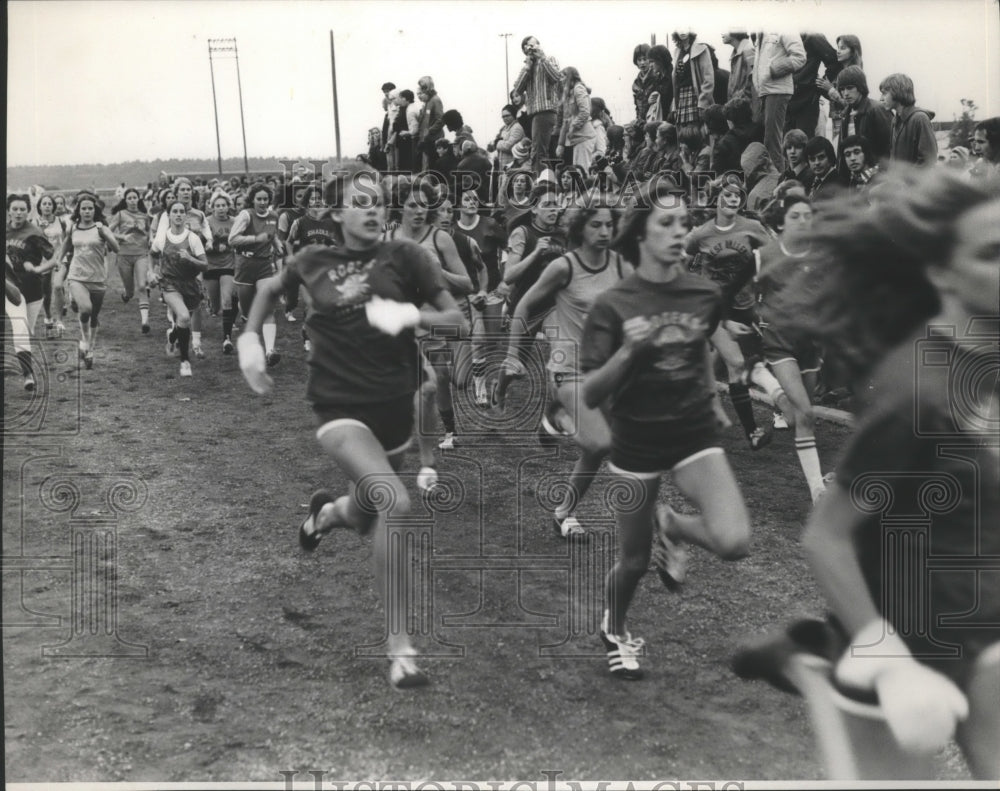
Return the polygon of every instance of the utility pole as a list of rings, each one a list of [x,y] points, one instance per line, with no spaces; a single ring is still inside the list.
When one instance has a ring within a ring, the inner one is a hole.
[[[210,40],[208,46],[211,79],[213,98],[213,104],[215,127],[217,142],[217,160],[218,174],[221,176],[223,172],[220,135],[215,83],[214,78],[214,68],[212,54],[212,45]]]
[[[509,39],[512,34],[510,33],[503,33],[498,35],[505,39],[505,64],[506,84],[505,105],[510,99],[509,63]]]
[[[339,112],[336,71],[335,58],[334,33],[332,29],[330,31],[330,49],[332,80],[332,87],[334,118],[334,126],[337,160],[341,160],[341,142],[339,122]]]
[[[244,159],[245,174],[249,177],[249,171],[242,92],[237,43],[236,38],[228,38],[224,39],[208,39],[210,66],[212,71],[213,93],[213,101],[215,100],[214,67],[211,65],[214,57],[224,56],[231,53],[236,62],[236,67],[239,97],[240,114]],[[216,107],[216,121],[217,141],[219,152],[219,171],[222,172],[221,155],[221,145],[218,139],[218,115]]]

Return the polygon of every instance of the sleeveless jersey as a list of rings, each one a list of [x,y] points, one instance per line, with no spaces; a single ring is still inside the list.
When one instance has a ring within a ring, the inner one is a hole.
[[[242,235],[255,236],[265,232],[268,236],[267,242],[254,242],[248,245],[240,245],[236,247],[237,257],[245,259],[269,262],[273,261],[274,253],[274,244],[273,239],[277,232],[277,216],[272,210],[262,217],[252,210],[243,210],[248,213],[250,221]]]
[[[530,255],[543,237],[550,239],[552,246],[544,253],[538,256],[516,282],[512,284],[508,300],[509,308],[512,315],[517,305],[526,292],[533,286],[549,263],[562,255],[566,239],[563,230],[557,226],[550,231],[544,231],[539,229],[532,224],[517,226],[523,229],[525,236],[525,245],[522,256],[522,260]],[[535,308],[539,316],[551,309],[551,304]]]
[[[85,231],[74,226],[70,232],[70,236],[72,243],[72,256],[67,277],[70,280],[102,286],[106,285],[107,273],[105,259],[107,248],[105,241],[101,237],[95,225]]]
[[[229,217],[223,220],[219,220],[212,214],[207,219],[207,224],[212,236],[205,247],[208,269],[233,269],[235,260],[233,251],[229,244],[229,236],[233,223],[233,218]]]
[[[307,214],[294,222],[289,237],[289,241],[292,245],[293,251],[297,251],[306,246],[316,244],[327,246],[336,246],[340,244],[340,231],[338,225],[327,215],[317,218]]]
[[[116,236],[121,237],[119,252],[124,255],[145,255],[149,250],[149,241],[150,219],[145,213],[133,212],[123,209],[115,215],[114,221],[115,225],[114,232]]]
[[[191,240],[192,231],[187,228],[179,238],[173,236],[172,232],[168,230],[163,250],[161,256],[161,273],[164,279],[175,281],[194,281],[197,277],[200,271],[195,265],[180,257],[181,250],[195,255],[198,251],[192,247]]]

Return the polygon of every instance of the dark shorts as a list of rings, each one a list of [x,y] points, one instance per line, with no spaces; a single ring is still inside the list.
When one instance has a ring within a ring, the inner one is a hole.
[[[784,361],[793,360],[797,362],[801,372],[809,372],[818,371],[820,366],[820,357],[819,352],[815,345],[799,337],[777,328],[772,324],[761,324],[762,335],[761,340],[765,361],[772,365]]]
[[[210,281],[218,280],[223,276],[234,276],[234,269],[230,268],[221,268],[219,269],[210,269],[203,272],[202,275],[203,280]]]
[[[729,320],[738,322],[754,329],[753,333],[736,337],[735,340],[744,358],[748,370],[753,367],[753,363],[764,360],[763,341],[755,311],[751,309],[736,309],[730,312]]]
[[[177,293],[181,295],[183,299],[185,307],[189,310],[194,310],[201,304],[203,296],[200,283],[196,280],[174,280],[167,278],[163,278],[160,282],[160,288],[162,293]]]
[[[635,474],[641,477],[653,477],[670,470],[691,457],[709,451],[721,452],[713,414],[706,420],[698,421],[696,425],[679,427],[677,422],[663,423],[631,421],[615,417],[611,419],[612,446],[608,464],[614,472]]]
[[[327,432],[348,425],[362,426],[369,429],[389,456],[404,451],[410,444],[414,426],[414,401],[412,393],[386,402],[367,404],[342,405],[336,404],[313,404],[313,409],[318,419],[319,425],[316,434],[318,440]]]
[[[234,278],[237,285],[243,285],[247,286],[254,285],[259,281],[273,277],[278,272],[273,262],[269,260],[262,260],[237,258],[234,274]]]

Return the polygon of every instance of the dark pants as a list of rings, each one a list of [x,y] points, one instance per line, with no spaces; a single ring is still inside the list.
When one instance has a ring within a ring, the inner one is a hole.
[[[546,161],[550,155],[550,142],[556,126],[557,115],[554,110],[537,112],[532,117],[531,135],[532,143],[531,161],[534,172],[538,174],[548,166]]]
[[[764,126],[764,143],[773,164],[777,168],[783,161],[783,148],[782,144],[786,117],[787,107],[791,97],[787,94],[774,94],[761,97],[762,105],[762,118]]]

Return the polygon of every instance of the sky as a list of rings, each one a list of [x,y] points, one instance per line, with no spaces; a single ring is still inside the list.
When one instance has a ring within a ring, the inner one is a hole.
[[[509,78],[513,82],[523,62],[519,41],[533,34],[561,66],[575,65],[595,96],[603,97],[618,123],[632,119],[633,47],[655,35],[658,43],[668,43],[669,32],[687,24],[727,62],[730,51],[719,36],[733,23],[791,31],[816,30],[834,42],[837,34],[859,35],[872,94],[883,76],[899,70],[914,78],[918,105],[935,111],[940,121],[960,114],[960,98],[972,98],[979,106],[978,118],[1000,114],[1000,7],[997,0],[702,0],[577,1],[513,0],[381,2],[374,0],[118,0],[114,2],[13,0],[8,6],[7,165],[102,163],[174,157],[215,157],[217,152],[208,49],[209,38],[237,38],[248,155],[326,158],[336,153],[331,79],[330,30],[334,30],[342,154],[351,158],[366,149],[367,128],[382,125],[381,84],[387,81],[415,90],[419,76],[432,75],[446,109],[459,109],[481,143],[491,140],[500,126],[499,111],[506,99],[505,44],[509,52]],[[214,61],[222,157],[243,155],[235,62],[232,58]]]

